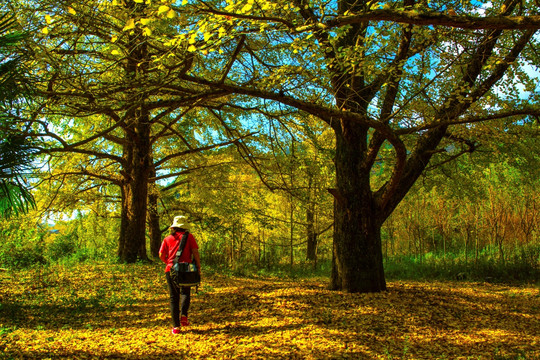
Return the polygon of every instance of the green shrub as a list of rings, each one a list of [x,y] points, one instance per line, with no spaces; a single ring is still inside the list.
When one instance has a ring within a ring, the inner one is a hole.
[[[76,245],[77,237],[73,232],[65,235],[59,235],[48,245],[47,254],[50,259],[54,261],[58,261],[59,259],[71,257],[77,250],[77,243]]]
[[[43,254],[43,246],[34,246],[34,244],[27,244],[29,245],[12,247],[8,246],[2,246],[0,249],[0,263],[2,267],[6,267],[14,269],[31,267],[37,265],[43,265],[48,262]]]
[[[466,257],[464,253],[447,253],[446,255],[429,253],[421,256],[398,256],[385,259],[385,273],[388,279],[417,280],[433,279],[491,281],[500,282],[521,282],[534,281],[540,277],[540,264],[539,266],[540,245],[531,244],[527,246],[518,248],[513,251],[509,250],[504,262],[500,259],[498,253],[493,249],[484,249],[476,259],[475,254],[470,254]]]

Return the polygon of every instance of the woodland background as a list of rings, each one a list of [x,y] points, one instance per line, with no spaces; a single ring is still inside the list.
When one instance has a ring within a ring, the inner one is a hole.
[[[173,1],[127,0],[123,1],[9,0],[0,5],[0,359],[55,358],[163,358],[390,359],[538,359],[540,339],[540,205],[539,72],[540,57],[538,1],[359,1]],[[174,216],[187,215],[200,248],[204,282],[192,301],[191,326],[183,332],[184,344],[171,340],[167,290],[157,252]]]
[[[184,214],[191,219],[205,265],[244,273],[278,271],[330,272],[333,245],[335,197],[330,193],[336,184],[336,140],[331,125],[306,112],[209,88],[184,75],[188,71],[214,76],[223,64],[231,81],[252,71],[260,88],[286,86],[280,92],[297,92],[298,96],[327,97],[322,90],[316,94],[301,88],[307,71],[321,71],[310,79],[313,84],[323,84],[333,64],[326,67],[311,46],[313,33],[290,43],[280,37],[265,41],[255,37],[245,46],[251,19],[255,3],[249,0],[245,6],[230,4],[223,10],[237,13],[238,23],[209,6],[207,18],[197,3],[144,4],[140,1],[117,4],[81,3],[77,10],[67,3],[14,1],[4,4],[2,108],[3,159],[21,159],[19,174],[4,170],[4,179],[19,182],[8,190],[23,189],[21,194],[2,201],[0,267],[21,268],[68,262],[132,260],[155,260],[159,244],[174,216]],[[483,97],[485,113],[498,106],[512,111],[503,118],[459,128],[435,153],[434,160],[382,226],[381,237],[386,274],[391,277],[415,277],[534,281],[539,279],[540,164],[537,108],[539,92],[534,36],[523,54],[524,64],[511,69],[510,75]],[[391,146],[381,146],[369,174],[372,189],[392,178],[396,159]],[[398,129],[421,112],[429,113],[428,105],[418,102],[397,125]],[[277,3],[265,3],[256,11],[285,10],[288,17],[296,13],[292,5],[280,10]],[[249,56],[267,66],[265,76],[247,68]],[[294,67],[295,61],[308,55],[314,58],[308,68]],[[459,39],[459,32],[426,33],[423,41],[435,35]],[[139,236],[137,229],[145,229],[146,244],[138,244],[130,237]],[[479,4],[456,4],[456,8],[465,14]],[[175,21],[190,31],[173,37]],[[515,2],[505,3],[491,11],[506,13]],[[390,49],[397,44],[383,36],[379,44]],[[358,60],[343,47],[343,59],[352,63]],[[377,66],[366,61],[366,71],[377,73]],[[449,5],[431,4],[432,8],[447,12]],[[382,6],[382,10],[401,9],[398,3]],[[411,73],[431,70],[416,64]],[[395,29],[380,27],[381,37]],[[148,134],[133,143],[131,139],[141,132]],[[487,74],[498,64],[485,63]],[[9,10],[17,10],[17,19],[8,17]],[[255,45],[267,43],[268,54]],[[22,140],[20,152],[9,152]],[[144,175],[147,182],[129,184]],[[148,166],[148,173],[137,173],[139,167]],[[526,5],[526,14],[535,15],[533,8]],[[160,87],[161,82],[170,80],[169,88]],[[20,199],[16,207],[5,200]],[[407,106],[420,97],[403,100]],[[470,140],[460,139],[465,130]],[[444,80],[438,90],[446,91]],[[419,3],[413,9],[424,10]],[[136,17],[148,13],[148,19]]]

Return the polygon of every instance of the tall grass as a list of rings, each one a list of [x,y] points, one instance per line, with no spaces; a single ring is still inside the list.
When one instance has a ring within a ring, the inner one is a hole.
[[[453,253],[427,253],[423,255],[415,256],[407,255],[390,257],[385,260],[385,272],[388,279],[421,280],[437,279],[456,280],[467,280],[495,282],[538,282],[540,278],[540,245],[531,244],[520,248],[508,249],[505,259],[501,260],[498,251],[493,248],[483,249],[479,254],[462,252],[457,254]]]

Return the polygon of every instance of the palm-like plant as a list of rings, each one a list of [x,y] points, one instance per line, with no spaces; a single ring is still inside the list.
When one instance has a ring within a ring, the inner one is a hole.
[[[2,141],[0,145],[0,217],[6,217],[26,211],[35,204],[32,196],[25,183],[25,176],[31,168],[32,159],[34,151],[30,143],[20,130],[18,131],[11,115],[11,110],[15,102],[19,101],[25,90],[21,86],[21,78],[19,69],[21,58],[12,52],[12,46],[22,39],[23,34],[15,31],[15,23],[9,15],[3,13],[0,17],[0,137]]]

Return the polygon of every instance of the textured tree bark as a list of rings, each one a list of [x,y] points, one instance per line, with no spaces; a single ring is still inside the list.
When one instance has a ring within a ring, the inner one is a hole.
[[[150,193],[148,197],[148,230],[150,241],[150,252],[153,257],[158,257],[159,250],[161,245],[162,237],[159,220],[160,220],[159,214],[157,208],[158,199],[159,197],[157,193]]]
[[[147,95],[136,90],[126,93],[126,101],[133,104],[132,108],[128,110],[125,117],[123,154],[125,169],[122,197],[121,232],[119,242],[119,249],[118,253],[121,261],[132,263],[138,260],[148,261],[146,250],[146,225],[149,181],[151,169],[152,149],[150,139],[151,128],[149,111],[144,106]],[[141,42],[142,36],[140,29],[136,29],[134,33],[128,36],[127,45],[129,56],[126,63],[126,81],[130,83],[138,83],[147,76],[149,56],[146,42]],[[140,15],[144,15],[146,8],[145,4],[137,4],[131,1],[126,3],[127,8]]]
[[[307,260],[316,261],[317,257],[317,235],[315,231],[315,226],[314,222],[315,216],[313,206],[310,202],[306,211],[307,233]]]
[[[137,116],[138,120],[136,125],[133,130],[127,138],[131,138],[133,143],[125,148],[128,152],[126,159],[129,163],[126,169],[128,171],[123,188],[121,223],[121,232],[119,242],[119,256],[122,261],[130,263],[140,260],[147,261],[145,232],[146,226],[147,201],[150,167],[150,143],[149,138],[150,130],[147,121],[142,120],[148,116]]]
[[[158,257],[162,239],[162,235],[160,225],[160,218],[158,210],[159,193],[154,182],[152,181],[149,192],[148,197],[148,204],[147,208],[148,214],[147,213],[148,232],[150,240],[150,254],[154,257]],[[155,168],[153,165],[153,158],[150,161],[150,170],[149,175],[151,179],[155,178],[156,174]]]
[[[366,129],[360,125],[348,123],[340,128],[344,131],[337,132],[336,153],[335,163],[336,167],[336,182],[337,188],[332,192],[335,198],[334,211],[334,236],[333,257],[334,261],[330,287],[336,290],[341,290],[349,292],[378,292],[386,290],[386,284],[384,276],[382,250],[380,232],[383,221],[373,199],[369,181],[369,171],[365,171],[362,166],[362,159],[365,155]]]
[[[312,261],[316,264],[317,258],[317,235],[315,227],[315,202],[313,199],[313,176],[310,172],[308,175],[308,193],[306,213],[306,221],[307,225],[306,229],[307,245],[307,260]]]

